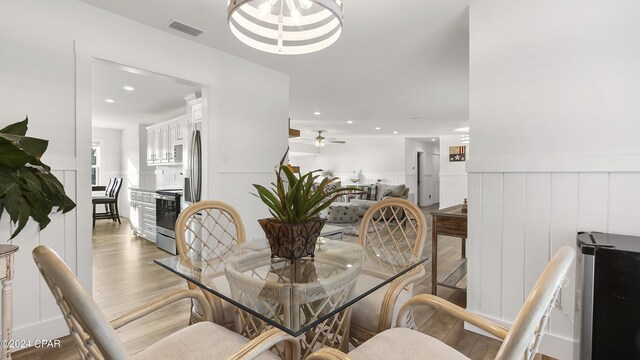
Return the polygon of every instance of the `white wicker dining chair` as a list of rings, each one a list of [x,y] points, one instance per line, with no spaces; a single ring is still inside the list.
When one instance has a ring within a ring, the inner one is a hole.
[[[214,286],[219,285],[222,292],[230,293],[224,275],[224,261],[230,257],[235,256],[239,245],[246,241],[244,225],[238,212],[229,204],[219,201],[202,201],[193,204],[186,208],[177,218],[175,230],[178,255],[184,260],[192,260],[197,257],[202,266],[201,273],[211,277],[214,282],[207,285]],[[213,313],[213,322],[234,330],[236,321],[235,306],[206,291],[203,292]],[[192,302],[191,324],[203,320],[203,311],[198,302]],[[195,290],[199,289],[197,285],[187,281],[189,288]],[[217,277],[221,280],[218,284],[214,283]]]
[[[230,284],[233,298],[249,308],[260,309],[263,315],[273,319],[289,328],[298,329],[333,311],[342,306],[353,297],[357,277],[360,271],[360,264],[350,264],[349,258],[337,253],[333,254],[328,251],[322,256],[311,260],[298,260],[294,266],[287,260],[275,262],[259,254],[239,258],[231,261],[226,268],[226,275]],[[351,307],[348,308],[316,325],[304,335],[299,337],[301,348],[301,358],[305,358],[321,346],[327,346],[348,349],[348,338]],[[251,337],[263,331],[271,326],[241,311],[244,317],[238,327],[242,329],[241,334]],[[293,285],[290,277],[295,277],[296,281]]]
[[[299,354],[299,344],[297,340],[278,330],[273,330],[251,341],[223,327],[208,321],[189,326],[161,340],[131,357],[127,353],[115,330],[131,322],[182,299],[190,298],[206,304],[206,300],[200,291],[183,289],[157,298],[142,306],[127,312],[111,322],[108,321],[96,303],[80,283],[74,274],[57,254],[46,246],[40,245],[33,250],[33,258],[61,310],[75,344],[82,359],[101,359],[122,360],[126,359],[147,360],[181,359],[186,360],[213,359],[270,359],[275,360],[280,358],[268,350],[276,344],[283,343],[292,359],[297,358],[294,354]],[[211,320],[211,310],[204,306],[206,319]]]
[[[575,251],[566,246],[558,250],[544,270],[529,295],[510,329],[505,328],[434,295],[418,295],[409,300],[400,311],[401,316],[409,311],[413,306],[427,304],[475,326],[503,340],[495,359],[500,360],[532,360],[536,354],[550,314],[560,291],[565,282],[567,274],[575,257]],[[414,330],[398,327],[382,332],[352,351],[347,355],[335,349],[321,349],[306,359],[312,360],[366,360],[435,359],[468,359],[467,357],[440,341],[427,335]]]
[[[369,208],[362,218],[358,243],[363,247],[363,265],[356,287],[365,288],[401,271],[421,257],[427,230],[426,217],[415,204],[400,198],[388,198],[378,202]],[[403,303],[411,298],[414,284],[423,278],[425,274],[424,266],[420,265],[369,295],[357,303],[352,312],[350,334],[350,342],[356,346],[377,334],[392,327],[396,322],[398,312]],[[412,322],[412,313],[410,312],[401,320],[409,326]]]

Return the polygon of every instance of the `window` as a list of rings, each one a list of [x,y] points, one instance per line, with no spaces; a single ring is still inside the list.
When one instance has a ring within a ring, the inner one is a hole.
[[[93,143],[91,151],[91,184],[94,186],[99,185],[100,163],[100,143]]]

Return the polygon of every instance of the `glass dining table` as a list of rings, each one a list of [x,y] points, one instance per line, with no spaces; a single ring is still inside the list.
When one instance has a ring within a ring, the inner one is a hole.
[[[314,256],[293,261],[272,256],[266,239],[224,248],[223,253],[212,253],[208,256],[195,255],[208,252],[195,252],[191,255],[180,255],[154,260],[157,264],[236,307],[236,331],[251,338],[273,326],[301,340],[303,356],[320,346],[328,346],[344,349],[348,348],[350,307],[367,296],[424,263],[429,258],[409,255],[382,248],[364,248],[360,245],[343,241],[318,238]]]

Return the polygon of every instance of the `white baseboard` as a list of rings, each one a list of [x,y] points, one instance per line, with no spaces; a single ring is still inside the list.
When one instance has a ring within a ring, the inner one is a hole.
[[[579,340],[568,339],[561,336],[545,332],[540,345],[539,351],[541,354],[562,360],[568,360],[572,359],[576,360],[579,358],[579,354],[573,350],[578,348],[577,344]],[[497,339],[496,337],[475,326],[465,322],[464,327],[465,329],[491,338]],[[512,325],[499,319],[493,318],[489,316],[477,314],[498,324],[502,325],[508,328]]]

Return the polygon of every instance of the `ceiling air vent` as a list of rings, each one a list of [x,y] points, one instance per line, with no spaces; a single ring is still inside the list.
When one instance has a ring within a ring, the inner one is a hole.
[[[169,27],[184,33],[192,36],[196,36],[200,35],[203,31],[198,29],[179,22],[174,20],[169,26]]]

